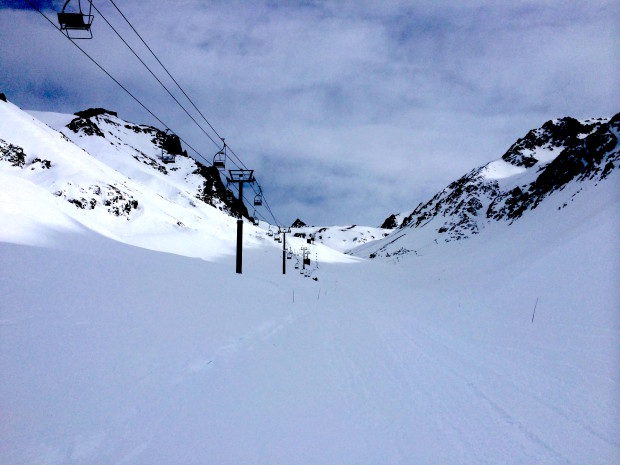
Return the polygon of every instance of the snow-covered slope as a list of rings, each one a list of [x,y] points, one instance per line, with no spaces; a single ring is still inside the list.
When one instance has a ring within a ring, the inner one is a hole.
[[[386,219],[385,225],[399,226],[386,240],[356,249],[354,253],[364,256],[388,256],[413,253],[433,242],[447,242],[471,237],[485,230],[511,224],[529,213],[543,203],[552,205],[558,209],[566,208],[583,190],[594,189],[600,183],[617,183],[620,170],[620,146],[618,142],[620,130],[620,113],[609,119],[602,118],[583,121],[567,118],[547,122],[540,128],[531,131],[512,145],[502,158],[475,169],[449,185],[427,202],[420,204],[397,224],[395,216]]]
[[[311,247],[313,281],[295,273],[281,274],[282,246],[267,235],[268,225],[246,226],[243,276],[234,273],[235,218],[197,198],[196,186],[181,176],[146,175],[160,170],[143,160],[137,150],[157,161],[144,138],[125,147],[125,135],[113,144],[76,133],[71,137],[98,155],[83,150],[57,132],[13,106],[0,102],[0,370],[0,461],[1,465],[44,464],[49,465],[120,464],[128,465],[342,463],[369,464],[620,464],[620,319],[619,260],[620,200],[617,169],[610,170],[605,178],[584,176],[576,196],[571,181],[513,222],[488,220],[484,232],[463,241],[437,241],[434,228],[400,228],[389,239],[398,247],[398,235],[416,230],[414,253],[393,256],[388,260],[355,260],[321,244],[308,245],[304,237],[286,237],[293,248]],[[321,233],[352,243],[352,235],[335,227]],[[113,123],[97,122],[115,135]],[[488,174],[506,166],[489,165]],[[382,232],[361,228],[354,234]]]
[[[42,112],[30,112],[33,116],[59,131],[79,147],[111,168],[144,185],[157,194],[174,202],[181,196],[188,194],[234,216],[248,216],[247,209],[235,199],[227,198],[225,189],[217,169],[203,165],[186,155],[177,136],[168,136],[162,131],[154,127],[129,123],[117,117],[116,113],[103,109],[90,109],[73,115]],[[166,163],[163,158],[174,160]]]
[[[332,249],[345,253],[354,248],[360,245],[375,241],[387,236],[391,231],[390,229],[353,225],[348,226],[329,226],[319,227],[313,226],[293,227],[291,230],[294,237],[305,239],[307,244],[323,244]]]
[[[620,374],[618,367],[620,328],[618,277],[620,204],[607,185],[583,192],[558,222],[544,204],[501,233],[440,244],[427,254],[403,256],[383,261],[359,261],[356,265],[322,264],[319,282],[281,274],[279,258],[267,246],[247,250],[245,275],[234,275],[232,264],[203,261],[131,247],[87,231],[55,233],[46,248],[0,243],[0,412],[0,463],[11,465],[42,463],[50,465],[107,463],[141,465],[276,463],[437,464],[611,464],[620,461]]]
[[[2,179],[2,193],[3,227],[13,236],[26,236],[29,232],[16,230],[22,216],[37,217],[41,211],[66,219],[63,224],[80,225],[104,235],[132,244],[172,252],[178,251],[187,237],[196,236],[209,237],[209,243],[202,244],[197,240],[193,256],[214,257],[232,250],[232,242],[227,238],[234,236],[234,219],[222,214],[219,210],[198,200],[195,192],[166,180],[136,176],[140,170],[132,170],[133,179],[106,164],[107,159],[101,160],[77,146],[63,135],[11,104],[0,102],[0,175]],[[142,164],[127,153],[123,158]],[[24,211],[25,201],[30,206],[29,210]],[[162,190],[168,190],[167,196],[162,195]],[[185,239],[173,240],[175,235]],[[158,240],[164,236],[171,240]]]
[[[153,127],[128,123],[107,110],[93,109],[75,115],[35,112],[26,113],[11,103],[0,101],[0,219],[0,239],[31,244],[45,243],[47,235],[39,232],[47,229],[76,230],[85,228],[122,242],[151,249],[211,260],[236,253],[236,219],[230,216],[247,216],[247,208],[235,199],[228,198],[217,169],[205,166],[184,154],[177,138],[177,147],[165,147],[176,155],[174,163],[163,163],[162,158],[163,132]],[[267,235],[269,224],[263,223],[256,227],[246,220],[244,242],[247,247],[267,245],[276,253],[280,246]],[[312,270],[316,270],[317,261],[352,261],[340,253],[319,244],[311,246]],[[296,253],[293,262],[299,262],[300,249],[305,240],[290,237],[288,246]]]

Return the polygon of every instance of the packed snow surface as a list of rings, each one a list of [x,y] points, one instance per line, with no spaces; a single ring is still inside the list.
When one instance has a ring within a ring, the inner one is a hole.
[[[3,267],[0,271],[0,411],[0,461],[7,464],[38,463],[54,464],[115,463],[147,464],[256,463],[509,463],[513,464],[618,463],[620,452],[618,265],[617,216],[600,213],[558,236],[519,225],[498,238],[441,245],[432,254],[393,261],[322,265],[318,283],[294,273],[280,274],[280,257],[269,247],[248,250],[243,275],[235,275],[233,260],[217,263],[135,248],[86,232],[43,232],[50,241],[45,248],[0,242]]]
[[[588,188],[564,209],[542,205],[512,225],[461,241],[427,244],[416,253],[379,260],[351,259],[322,244],[314,245],[312,280],[290,266],[283,276],[281,247],[265,234],[266,225],[248,229],[243,275],[234,274],[234,221],[210,206],[193,207],[195,231],[175,230],[160,219],[162,212],[179,215],[176,209],[154,201],[140,183],[110,172],[132,192],[142,192],[137,225],[130,219],[93,218],[49,192],[39,180],[40,172],[3,167],[0,176],[0,464],[288,464],[346,463],[355,464],[620,464],[620,291],[618,287],[620,204],[615,182]],[[77,160],[76,179],[95,180],[108,165]],[[63,156],[82,157],[84,152],[58,150],[52,161],[61,171]],[[21,139],[26,152],[36,149],[29,137]],[[43,173],[51,183],[59,179],[52,169]]]

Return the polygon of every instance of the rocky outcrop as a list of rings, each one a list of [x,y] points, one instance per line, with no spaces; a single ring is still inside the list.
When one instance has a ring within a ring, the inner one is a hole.
[[[420,204],[397,225],[399,230],[430,227],[434,229],[437,240],[448,241],[463,239],[479,233],[491,222],[505,221],[511,223],[536,207],[554,192],[561,191],[567,186],[587,180],[598,182],[604,180],[620,163],[620,146],[617,141],[620,134],[620,113],[609,119],[600,118],[581,121],[568,117],[546,122],[540,128],[529,131],[524,137],[517,140],[500,159],[473,170],[450,184],[427,201]],[[392,215],[385,220],[382,227],[394,227],[396,216]],[[577,185],[574,196],[581,191]]]
[[[80,137],[100,137],[109,141],[111,145],[123,146],[123,150],[131,155],[136,160],[165,175],[170,175],[172,171],[178,175],[180,169],[189,184],[197,186],[195,190],[195,197],[200,200],[238,218],[242,217],[249,218],[248,209],[223,184],[219,171],[211,166],[207,166],[192,158],[188,157],[187,151],[183,149],[180,138],[175,134],[166,132],[152,126],[130,123],[119,118],[115,112],[100,108],[92,108],[87,110],[75,112],[76,117],[66,127]],[[147,142],[141,137],[140,148],[132,146],[133,135],[146,136]],[[182,164],[174,163],[175,158],[181,156],[185,160]]]

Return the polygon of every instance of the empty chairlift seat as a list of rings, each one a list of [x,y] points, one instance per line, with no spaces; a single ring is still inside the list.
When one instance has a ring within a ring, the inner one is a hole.
[[[258,193],[255,195],[254,200],[254,206],[262,206],[262,190],[259,185],[258,188]]]
[[[82,9],[81,4],[81,0],[78,0],[78,12],[68,12],[66,9],[71,0],[67,0],[64,5],[62,12],[57,13],[60,29],[68,38],[75,39],[92,39],[92,34],[91,27],[94,17],[91,13],[92,9],[92,2],[88,0],[88,11],[86,14]]]
[[[169,130],[170,129],[166,129],[166,133],[164,136],[162,143],[162,149],[161,156],[162,162],[167,163],[175,163],[175,156],[177,153],[181,153],[182,150],[179,138],[174,134],[168,134]]]
[[[219,170],[223,171],[224,169],[225,171],[227,154],[226,152],[227,146],[225,142],[224,138],[222,138],[223,145],[222,149],[217,152],[214,156],[213,161],[213,166]]]

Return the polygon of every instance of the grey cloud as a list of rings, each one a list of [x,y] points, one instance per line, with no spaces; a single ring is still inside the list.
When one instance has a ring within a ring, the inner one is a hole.
[[[314,224],[337,223],[379,224],[389,213],[409,209],[470,168],[499,157],[514,140],[548,119],[568,115],[579,117],[608,116],[617,112],[618,8],[614,2],[494,2],[402,1],[210,2],[190,1],[175,3],[148,0],[119,5],[202,110],[245,162],[255,169],[271,205],[283,223],[289,223],[299,216]],[[12,100],[25,107],[69,112],[88,106],[104,106],[119,111],[120,116],[136,122],[155,123],[148,115],[35,13],[0,8],[0,85]],[[80,44],[176,131],[209,158],[216,149],[152,79],[111,32],[101,17],[94,20],[95,40]],[[107,3],[101,2],[100,8],[154,69],[158,66]]]

